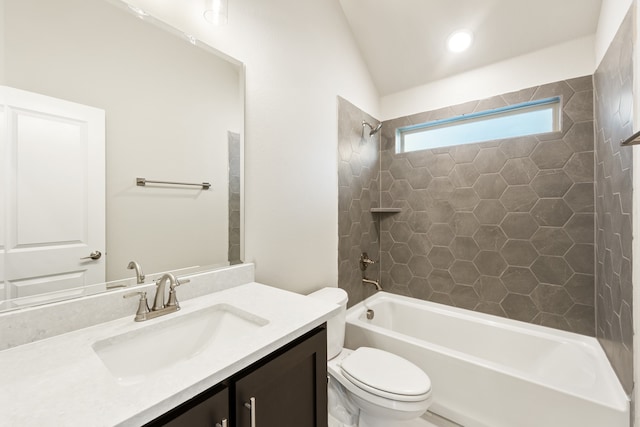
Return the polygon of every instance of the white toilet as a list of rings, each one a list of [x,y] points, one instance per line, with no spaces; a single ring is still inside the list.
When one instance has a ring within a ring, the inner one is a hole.
[[[359,411],[358,427],[400,427],[421,416],[431,404],[431,380],[420,368],[403,358],[382,350],[366,347],[350,350],[343,347],[344,343],[347,294],[342,288],[324,288],[308,296],[341,305],[341,312],[327,322],[328,370],[331,381],[337,381],[341,386],[340,390],[344,390],[344,397],[329,387],[329,401],[336,399],[348,399],[342,406],[346,408],[355,406]]]

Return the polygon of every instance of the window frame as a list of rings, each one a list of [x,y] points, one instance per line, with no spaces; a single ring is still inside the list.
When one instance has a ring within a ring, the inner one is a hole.
[[[396,139],[396,154],[407,153],[432,149],[442,148],[514,138],[526,136],[547,134],[561,131],[562,127],[562,96],[556,96],[539,100],[531,101],[483,111],[432,121],[415,125],[406,126],[397,128],[395,133]],[[540,132],[526,133],[516,136],[507,135],[502,138],[481,139],[470,141],[464,141],[413,149],[405,151],[405,135],[411,135],[417,133],[453,126],[464,123],[477,122],[485,120],[489,120],[493,117],[498,116],[505,117],[509,115],[520,114],[523,110],[536,111],[545,110],[548,106],[552,106],[552,130],[548,132]]]

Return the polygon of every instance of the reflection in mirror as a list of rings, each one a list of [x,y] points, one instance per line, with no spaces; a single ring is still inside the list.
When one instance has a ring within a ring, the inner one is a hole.
[[[0,97],[0,154],[14,163],[2,162],[0,189],[7,197],[0,197],[0,309],[37,304],[135,284],[135,273],[126,268],[131,260],[138,262],[147,273],[146,284],[162,271],[177,271],[181,275],[195,270],[241,262],[241,164],[244,117],[244,65],[147,16],[139,17],[122,2],[109,0],[0,0],[0,19],[5,18],[0,37],[0,82],[5,88]],[[163,184],[136,185],[136,178],[183,183],[211,183],[211,187]],[[74,109],[104,116],[91,122]],[[62,247],[73,251],[64,262],[59,260]],[[104,149],[89,140],[91,135],[104,139]],[[101,203],[87,200],[102,198],[106,208],[92,214]],[[49,251],[38,260],[34,254],[43,247]],[[88,235],[102,233],[102,238],[91,242]],[[95,277],[88,272],[94,267],[103,272]],[[96,233],[90,222],[101,220]],[[97,147],[97,158],[86,153]]]

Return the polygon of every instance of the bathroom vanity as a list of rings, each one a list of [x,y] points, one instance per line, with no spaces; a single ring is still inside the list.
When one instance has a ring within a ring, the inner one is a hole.
[[[338,306],[254,282],[183,301],[179,312],[144,322],[134,322],[134,311],[129,316],[31,343],[0,351],[0,400],[8,403],[0,413],[0,425],[34,425],[153,426],[164,425],[251,426],[252,413],[259,426],[326,426],[326,332],[323,324],[338,310]]]
[[[196,427],[227,426],[250,427],[258,425],[268,427],[327,426],[327,398],[326,327],[322,325],[292,342],[219,384],[209,389],[146,425],[146,427],[156,427],[165,426],[176,427],[185,426]]]

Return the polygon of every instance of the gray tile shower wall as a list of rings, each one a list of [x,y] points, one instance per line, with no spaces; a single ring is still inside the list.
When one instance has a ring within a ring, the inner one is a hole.
[[[359,302],[374,292],[373,286],[362,284],[363,273],[358,266],[361,252],[367,252],[371,259],[378,260],[379,250],[378,228],[376,219],[370,211],[371,207],[378,207],[380,197],[378,188],[380,141],[380,132],[370,137],[368,127],[362,137],[363,120],[375,126],[379,122],[344,99],[338,97],[338,132],[339,216],[339,286],[347,291],[349,296],[349,306]],[[379,263],[367,267],[366,277],[377,280],[379,276]]]
[[[632,235],[631,221],[632,203],[632,147],[620,147],[619,142],[633,133],[632,115],[633,99],[633,10],[632,6],[594,76],[596,147],[595,154],[596,166],[596,334],[627,393],[632,391],[633,366],[632,295],[631,267],[632,253],[631,241]]]
[[[240,255],[241,253],[240,247],[241,233],[240,225],[241,221],[241,186],[240,182],[241,170],[240,133],[228,132],[228,139],[229,161],[228,169],[229,177],[229,220],[228,231],[229,235],[228,254],[228,260],[231,265],[242,263]]]
[[[593,88],[591,75],[383,122],[382,130],[380,187],[382,207],[402,207],[402,213],[380,216],[380,277],[383,288],[391,292],[594,336],[594,187]],[[395,128],[546,98],[554,96],[562,97],[562,131],[554,133],[405,153],[395,153]]]

